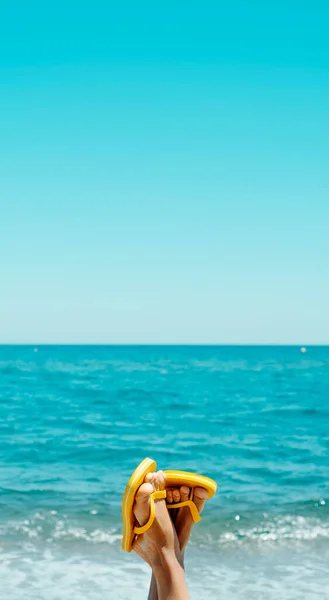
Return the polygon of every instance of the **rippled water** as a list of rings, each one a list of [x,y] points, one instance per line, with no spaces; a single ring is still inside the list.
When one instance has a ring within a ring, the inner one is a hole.
[[[99,599],[110,598],[143,600],[147,596],[148,570],[136,557],[120,552],[121,527],[120,500],[127,480],[137,463],[146,456],[156,459],[159,467],[199,471],[218,480],[218,495],[210,501],[201,523],[195,529],[188,553],[187,570],[192,598],[243,599],[249,591],[255,599],[329,598],[328,560],[329,556],[329,348],[310,347],[305,355],[291,347],[41,347],[0,347],[0,505],[0,596],[16,600]]]

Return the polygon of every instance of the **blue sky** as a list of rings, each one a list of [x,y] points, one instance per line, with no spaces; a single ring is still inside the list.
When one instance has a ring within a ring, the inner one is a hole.
[[[179,2],[59,2],[13,2],[0,9],[0,281],[0,343],[329,343],[329,41],[329,5],[325,2]]]

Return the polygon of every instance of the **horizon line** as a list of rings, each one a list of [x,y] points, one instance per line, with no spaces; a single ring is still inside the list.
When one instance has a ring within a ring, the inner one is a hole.
[[[24,342],[16,342],[12,343],[0,342],[0,347],[31,347],[35,348],[42,347],[60,347],[64,346],[69,347],[97,347],[101,346],[106,347],[184,347],[295,347],[299,348],[304,347],[329,347],[329,343],[284,343],[271,342],[265,343],[252,342],[244,343],[182,343],[160,343],[141,342],[137,343],[107,342],[96,343],[92,342],[44,342],[40,343]]]

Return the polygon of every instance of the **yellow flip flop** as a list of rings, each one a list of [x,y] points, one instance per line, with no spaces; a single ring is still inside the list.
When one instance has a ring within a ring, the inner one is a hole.
[[[135,518],[133,512],[133,507],[136,494],[139,488],[143,484],[147,474],[155,472],[156,468],[156,462],[149,458],[145,458],[140,464],[134,472],[129,481],[126,487],[122,503],[123,532],[122,545],[122,549],[128,552],[132,551],[132,546],[135,535],[140,535],[150,529],[154,521],[155,515],[154,499],[159,499],[166,498],[166,490],[153,492],[150,496],[150,516],[148,522],[142,527],[135,526]]]
[[[208,499],[212,498],[216,492],[217,488],[217,485],[215,481],[205,476],[193,473],[174,470],[168,470],[164,472],[166,476],[166,487],[180,487],[184,485],[192,489],[189,500],[173,504],[167,504],[167,509],[177,509],[186,506],[190,509],[192,518],[195,523],[199,522],[201,519],[199,512],[193,500],[194,490],[197,486],[206,489],[208,493]]]
[[[154,500],[166,498],[166,490],[154,492],[150,495],[150,516],[148,522],[142,527],[135,526],[135,518],[133,512],[133,507],[137,491],[144,481],[147,474],[152,473],[156,471],[156,462],[149,458],[145,458],[140,464],[134,472],[127,484],[122,503],[123,532],[122,549],[128,552],[132,551],[132,546],[135,535],[140,535],[148,531],[154,522],[155,514]],[[164,472],[166,476],[166,487],[180,487],[185,485],[191,488],[191,492],[189,500],[175,504],[167,505],[168,510],[188,506],[190,509],[193,520],[197,523],[201,519],[197,508],[193,501],[193,495],[195,487],[201,487],[206,489],[208,493],[208,498],[213,497],[216,492],[217,486],[216,482],[209,478],[198,474],[180,471],[168,470]]]

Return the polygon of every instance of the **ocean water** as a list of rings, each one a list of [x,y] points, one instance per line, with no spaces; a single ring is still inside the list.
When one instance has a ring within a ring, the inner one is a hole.
[[[202,472],[218,481],[218,492],[205,509],[203,520],[195,527],[187,553],[186,570],[192,600],[209,599],[234,600],[253,596],[253,600],[329,598],[329,347],[310,347],[304,355],[295,347],[11,347],[0,346],[0,598],[15,600],[62,600],[147,599],[149,569],[137,557],[121,552],[121,498],[129,475],[146,455],[156,460],[159,468],[177,468]]]

